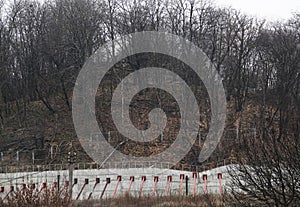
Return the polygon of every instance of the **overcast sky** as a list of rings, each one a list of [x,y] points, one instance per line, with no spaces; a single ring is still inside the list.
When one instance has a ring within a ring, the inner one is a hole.
[[[300,12],[300,0],[213,0],[217,6],[230,6],[235,9],[242,11],[242,12],[250,15],[259,17],[264,18],[271,21],[281,20],[285,20],[291,17],[292,17],[292,13],[298,11],[299,14]]]
[[[296,12],[300,14],[300,0],[210,0],[218,7],[227,7],[229,6],[233,8],[241,11],[246,14],[253,16],[256,16],[261,18],[265,18],[270,21],[282,20],[286,20],[293,16],[291,15]],[[6,2],[13,2],[13,0],[6,0]],[[40,0],[38,1],[42,1],[44,0]]]

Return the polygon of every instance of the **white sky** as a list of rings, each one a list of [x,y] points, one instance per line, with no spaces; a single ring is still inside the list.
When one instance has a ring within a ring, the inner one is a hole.
[[[282,20],[286,20],[293,16],[292,14],[296,12],[300,14],[300,0],[212,0],[212,2],[214,2],[217,7],[231,7],[251,16],[255,16],[260,18],[264,18],[270,21]],[[13,0],[5,0],[6,4],[8,2],[13,2]],[[42,1],[44,0],[40,0],[38,1]]]
[[[261,18],[265,18],[270,21],[282,20],[286,20],[291,17],[292,17],[293,12],[295,13],[296,12],[300,13],[300,0],[212,0],[214,1],[216,6],[221,7],[226,6],[230,6],[235,9],[239,10],[244,13],[247,14]]]

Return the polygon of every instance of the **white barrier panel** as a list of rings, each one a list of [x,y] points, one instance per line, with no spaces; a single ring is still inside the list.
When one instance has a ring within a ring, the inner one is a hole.
[[[225,189],[229,179],[226,166],[199,173],[193,172],[154,168],[142,168],[120,169],[77,170],[73,171],[74,177],[72,188],[72,199],[95,199],[115,197],[123,195],[127,192],[134,196],[140,196],[145,195],[154,196],[168,196],[177,194],[186,195],[194,195],[207,193],[212,194],[218,194],[223,193],[223,189]],[[24,184],[28,186],[39,188],[47,186],[59,189],[64,188],[68,188],[68,170],[60,171],[49,171],[28,173],[24,172],[20,173],[14,173],[0,174],[0,195],[2,199],[11,191],[11,187],[17,189],[21,189]]]

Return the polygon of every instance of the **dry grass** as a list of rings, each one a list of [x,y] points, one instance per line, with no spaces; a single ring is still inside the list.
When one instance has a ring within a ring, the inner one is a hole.
[[[197,207],[199,206],[204,207],[208,207],[212,206],[214,207],[223,206],[221,197],[209,195],[209,196],[204,195],[192,196],[171,196],[167,197],[163,196],[153,197],[155,198],[149,197],[143,197],[141,198],[133,197],[129,195],[126,195],[115,199],[109,199],[98,201],[100,200],[88,201],[84,201],[73,204],[77,207],[125,207],[123,206],[130,207],[186,207]]]
[[[66,189],[59,191],[49,189],[45,189],[39,192],[37,189],[25,188],[27,189],[19,190],[14,192],[4,201],[0,200],[0,206],[3,207],[120,207],[149,207],[147,206],[156,207],[195,207],[199,206],[204,207],[208,207],[212,206],[214,207],[223,206],[221,197],[217,196],[208,195],[188,196],[171,196],[167,197],[163,196],[158,196],[154,197],[146,196],[140,198],[131,196],[127,194],[121,197],[113,199],[94,200],[88,201],[70,201],[70,197]]]
[[[69,194],[66,189],[63,189],[59,191],[57,191],[53,189],[47,189],[47,188],[40,191],[37,189],[29,188],[25,188],[27,189],[18,190],[11,193],[9,197],[8,197],[4,200],[0,200],[0,206],[3,207],[50,207],[48,206],[55,207],[61,207],[70,206],[71,203],[69,198],[70,198]]]

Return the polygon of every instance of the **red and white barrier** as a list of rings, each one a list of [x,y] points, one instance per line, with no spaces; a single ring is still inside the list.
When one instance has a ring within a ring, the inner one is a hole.
[[[116,194],[118,186],[121,181],[121,176],[117,176],[117,181],[113,194],[112,193],[112,198],[114,198]]]
[[[182,187],[185,174],[184,176],[184,174],[180,174],[180,195],[182,195]]]
[[[57,182],[53,182],[53,184],[52,184],[50,192],[54,192],[55,190],[56,188],[57,190]],[[25,184],[25,186],[26,186],[26,185]]]
[[[45,183],[42,183],[40,190],[38,192],[39,195],[44,189],[45,191],[47,187],[47,183],[43,182]]]
[[[76,178],[75,177],[72,185],[72,189],[77,183],[78,185],[78,179]]]
[[[84,182],[84,184],[81,189],[76,198],[76,200],[78,200],[81,194],[86,186],[87,185],[89,184],[89,179],[86,178]]]
[[[104,194],[107,187],[110,183],[111,182],[110,178],[106,178],[106,182],[101,194],[100,198],[102,199]]]
[[[218,173],[218,177],[217,175],[219,181],[220,187],[220,193],[222,196],[223,192],[222,179],[222,173]]]
[[[139,196],[140,197],[141,197],[144,184],[146,180],[146,176],[142,176],[142,182],[140,187]]]
[[[127,192],[130,193],[131,188],[134,181],[134,176],[130,176],[130,182]]]
[[[172,182],[172,176],[168,176],[167,178],[167,182],[166,195],[167,197],[169,195],[171,182]]]
[[[194,187],[194,196],[196,196],[197,192],[197,186],[196,182],[197,176],[197,172],[193,172],[193,177],[194,183],[193,187],[194,185],[193,189]]]
[[[152,195],[152,197],[154,197],[156,193],[156,191],[158,180],[158,176],[154,176],[154,185]]]
[[[139,175],[139,179],[135,181],[136,177],[129,174],[124,174],[124,170],[119,171],[120,174],[113,179],[104,176],[109,175],[104,173],[100,174],[95,173],[91,175],[81,172],[77,174],[72,185],[72,198],[75,200],[98,198],[103,199],[101,198],[107,197],[114,198],[125,194],[123,193],[130,193],[134,196],[150,195],[153,197],[163,194],[166,196],[170,196],[171,194],[188,195],[189,193],[195,196],[202,193],[208,194],[209,193],[217,193],[223,195],[223,188],[227,181],[223,181],[223,174],[219,171],[199,173],[200,172],[188,172],[172,170],[168,170],[167,173],[163,172],[161,173],[156,169],[149,173],[142,176],[140,174],[145,172],[145,170],[136,173],[135,175]],[[16,185],[18,190],[18,185],[20,186],[19,192],[23,195],[27,191],[37,189],[33,192],[37,195],[44,195],[44,191],[48,190],[52,193],[56,192],[60,193],[69,191],[69,182],[62,180],[60,182],[59,176],[55,175],[51,177],[58,180],[51,180],[45,176],[43,177],[42,176],[35,180],[31,180],[32,184],[27,186],[23,177],[22,184]],[[4,200],[14,192],[9,190],[9,186],[0,187],[0,197]],[[50,180],[51,183],[40,183],[41,177]],[[59,183],[63,181],[65,183],[60,188]],[[60,178],[68,178],[67,173]],[[116,174],[113,170],[107,171],[108,172]],[[94,178],[93,183],[88,181]],[[145,181],[147,176],[149,181]],[[198,177],[203,179],[197,179]],[[203,189],[202,184],[204,187],[204,192]],[[37,187],[39,182],[39,187]]]
[[[207,174],[203,174],[202,179],[203,177],[204,185],[205,193],[208,194],[208,185],[207,181],[208,177]]]
[[[10,189],[2,200],[3,200],[3,201],[7,199],[11,193],[14,193],[14,186],[10,186]]]
[[[96,180],[92,190],[92,193],[91,191],[88,197],[88,201],[90,199],[96,187],[100,182],[100,178],[96,178]]]

